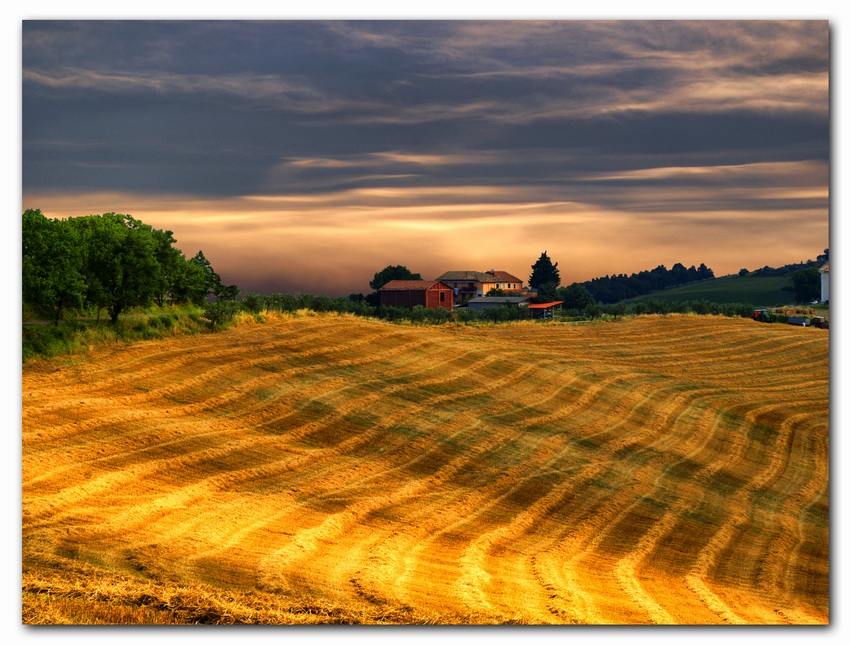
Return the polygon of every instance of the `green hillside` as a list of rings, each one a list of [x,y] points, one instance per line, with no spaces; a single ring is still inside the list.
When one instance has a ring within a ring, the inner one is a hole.
[[[745,303],[760,307],[771,307],[794,303],[793,291],[783,291],[783,287],[791,287],[791,282],[788,276],[755,277],[751,276],[740,277],[736,276],[728,276],[719,278],[697,282],[652,293],[624,301],[630,303],[659,299],[674,302],[705,299],[710,302],[721,303]]]

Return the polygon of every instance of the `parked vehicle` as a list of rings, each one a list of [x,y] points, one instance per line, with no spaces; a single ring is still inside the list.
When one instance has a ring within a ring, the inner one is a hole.
[[[816,316],[811,319],[811,323],[813,327],[824,329],[829,329],[829,322],[825,318],[820,316]]]

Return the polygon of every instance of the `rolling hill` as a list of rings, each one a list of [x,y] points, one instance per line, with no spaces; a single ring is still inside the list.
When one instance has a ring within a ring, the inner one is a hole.
[[[583,325],[518,323],[489,326],[408,327],[347,316],[313,315],[240,326],[227,332],[96,348],[88,356],[30,362],[23,366],[23,622],[28,623],[361,623],[822,624],[829,621],[828,332],[736,319],[690,316],[646,317]]]
[[[774,307],[793,303],[794,297],[793,291],[783,291],[783,287],[791,286],[791,280],[786,276],[743,276],[725,276],[720,278],[691,283],[678,287],[667,289],[624,301],[630,303],[658,299],[674,302],[701,300],[717,303],[734,303],[751,304],[757,307]]]

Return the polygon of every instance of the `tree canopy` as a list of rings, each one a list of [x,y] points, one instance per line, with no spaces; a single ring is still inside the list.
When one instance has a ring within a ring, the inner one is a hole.
[[[563,308],[566,310],[573,310],[582,311],[595,304],[595,300],[585,286],[577,283],[574,283],[568,287],[559,289],[557,298],[563,301]]]
[[[64,309],[82,306],[87,285],[84,273],[82,248],[77,232],[64,224],[61,220],[46,218],[37,208],[24,211],[22,218],[22,297],[25,302],[37,302],[46,310],[50,310],[54,323],[60,320]]]
[[[406,266],[400,265],[389,265],[374,275],[374,279],[369,283],[370,288],[376,291],[392,280],[418,280],[422,279],[420,274],[411,272]]]
[[[821,281],[819,268],[811,267],[799,270],[792,274],[791,279],[795,296],[796,303],[807,303],[816,300],[820,300],[821,290]]]
[[[714,272],[704,264],[700,264],[698,268],[693,265],[686,269],[682,263],[676,263],[671,269],[667,269],[664,265],[660,265],[651,270],[645,270],[629,275],[623,274],[599,277],[580,284],[584,285],[595,300],[604,304],[610,304],[670,287],[683,285],[692,282],[714,278]]]
[[[553,264],[546,251],[544,251],[536,262],[531,267],[532,271],[528,283],[530,288],[536,289],[545,284],[552,284],[554,289],[560,285],[560,278],[557,261]]]
[[[38,209],[28,209],[22,215],[22,288],[23,301],[50,310],[55,322],[60,321],[63,310],[74,307],[90,307],[99,310],[106,309],[113,323],[129,307],[151,303],[182,302],[202,303],[209,293],[223,290],[220,279],[201,252],[190,262],[176,246],[172,231],[157,230],[128,215],[113,213],[63,219],[48,219]],[[199,256],[204,262],[195,261]]]

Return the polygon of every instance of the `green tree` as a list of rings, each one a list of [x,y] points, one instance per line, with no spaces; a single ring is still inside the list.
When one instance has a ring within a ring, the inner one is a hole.
[[[529,287],[533,289],[537,289],[542,285],[552,283],[556,289],[560,284],[560,278],[557,261],[554,265],[545,250],[536,262],[531,266],[532,272],[529,281]]]
[[[558,293],[557,284],[553,282],[540,284],[537,288],[537,293],[536,302],[541,303],[552,302],[558,300]]]
[[[203,273],[206,292],[205,291],[204,298],[210,294],[219,294],[223,288],[223,285],[220,276],[214,270],[210,262],[205,256],[203,252],[199,250],[195,256],[190,261],[200,268]]]
[[[805,303],[820,299],[821,282],[819,269],[815,267],[808,267],[810,268],[801,269],[793,273],[791,277],[794,291],[794,295],[796,303]]]
[[[392,280],[418,280],[422,279],[420,274],[411,272],[408,268],[402,265],[389,265],[380,271],[374,274],[373,280],[369,283],[370,288],[376,291]]]
[[[267,297],[263,295],[255,293],[248,293],[240,301],[242,308],[250,313],[257,314],[264,310],[268,311],[267,302],[266,303]]]
[[[129,307],[150,304],[161,280],[161,272],[156,257],[156,245],[149,227],[139,226],[138,221],[127,215],[112,213],[74,218],[68,220],[80,235],[85,256],[85,273],[87,284],[86,300],[98,309],[106,309],[113,324],[117,322],[119,315]]]
[[[238,297],[241,291],[237,285],[223,285],[215,294],[218,300],[225,301],[235,301]]]
[[[484,295],[487,297],[500,297],[505,295],[505,292],[500,288],[492,288]]]
[[[191,260],[186,260],[184,257],[178,268],[174,277],[174,282],[171,288],[172,297],[175,302],[190,302],[196,305],[201,305],[205,300],[208,293],[207,278],[207,274],[201,266]]]
[[[181,282],[183,277],[184,267],[187,261],[182,252],[175,246],[176,242],[172,231],[155,229],[147,227],[153,239],[154,245],[154,252],[158,267],[157,275],[155,277],[155,288],[154,299],[160,307],[168,301],[173,302],[180,300],[183,291]]]
[[[564,288],[558,290],[558,299],[563,300],[563,308],[566,310],[572,310],[583,311],[595,304],[595,300],[588,290],[584,285],[578,283],[574,283],[568,287]]]
[[[22,300],[51,312],[54,323],[60,322],[64,309],[82,306],[86,288],[86,281],[83,272],[84,257],[78,234],[66,221],[46,218],[39,209],[27,209],[22,216]]]
[[[234,300],[218,300],[211,303],[205,303],[204,307],[205,311],[204,315],[211,329],[215,331],[218,327],[231,321],[241,308],[240,304]]]
[[[703,263],[701,263],[697,270],[697,278],[701,280],[710,279],[714,278],[714,272]]]

